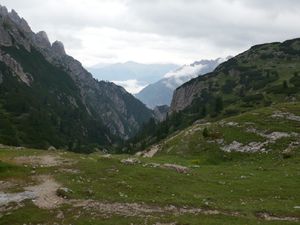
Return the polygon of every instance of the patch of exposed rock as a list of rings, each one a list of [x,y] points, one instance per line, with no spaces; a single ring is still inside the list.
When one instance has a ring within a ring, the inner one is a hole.
[[[188,173],[190,171],[188,167],[183,166],[175,164],[171,164],[165,163],[167,164],[163,164],[162,167],[165,168],[172,169],[179,173]]]
[[[268,133],[265,131],[260,131],[252,127],[251,128],[247,128],[247,130],[245,131],[249,132],[254,133],[260,136],[268,139],[273,143],[277,140],[283,138],[291,137],[294,136],[294,137],[298,136],[298,134],[293,132],[294,133],[278,132],[274,132]]]
[[[250,153],[261,152],[265,152],[269,151],[266,147],[269,143],[274,143],[278,140],[283,138],[294,137],[298,137],[299,135],[298,133],[274,132],[268,133],[265,131],[260,131],[253,127],[247,128],[246,132],[254,133],[258,135],[267,139],[266,141],[262,142],[251,142],[247,144],[243,144],[237,141],[233,141],[231,144],[220,147],[222,148],[220,149],[226,152],[241,152]]]
[[[152,158],[161,148],[161,146],[159,145],[154,145],[150,147],[151,148],[141,152],[137,152],[136,155],[136,156],[140,156],[146,158]]]
[[[250,143],[245,145],[239,142],[235,141],[234,140],[231,144],[221,147],[221,151],[222,150],[226,152],[239,152],[250,153],[261,152],[265,152],[267,151],[265,147],[264,146],[268,143],[266,142],[262,142],[264,143],[258,142],[250,142]]]
[[[294,114],[289,112],[276,111],[270,116],[273,118],[283,118],[288,120],[297,121],[295,122],[300,122],[300,116],[298,116]]]
[[[122,164],[129,165],[133,165],[141,163],[139,159],[135,158],[129,158],[127,159],[122,159],[121,162]]]
[[[25,83],[27,86],[31,86],[31,84],[33,81],[33,77],[29,74],[24,72],[24,71],[21,65],[13,58],[8,54],[0,50],[0,61],[7,65],[10,68],[14,75],[16,75],[20,81]],[[2,77],[1,75],[1,79],[2,81]]]

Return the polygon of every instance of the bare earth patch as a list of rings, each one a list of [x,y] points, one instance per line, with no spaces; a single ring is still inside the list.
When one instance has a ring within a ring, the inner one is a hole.
[[[53,178],[53,177],[46,175],[42,175],[44,176],[40,176],[36,179],[41,182],[39,185],[28,187],[24,189],[30,191],[35,194],[35,198],[33,199],[33,203],[40,208],[48,209],[55,208],[64,202],[64,199],[56,195],[56,190],[62,186],[56,182]]]
[[[13,160],[15,163],[24,165],[25,164],[29,164],[33,166],[37,166],[50,167],[58,166],[63,164],[64,165],[69,165],[73,163],[71,160],[67,160],[55,155],[42,155],[40,156],[22,156],[14,158]]]
[[[40,183],[37,185],[26,187],[25,186],[25,191],[16,193],[10,193],[0,192],[0,207],[7,205],[11,203],[19,203],[27,199],[31,199],[35,205],[39,207],[39,208],[50,209],[58,207],[58,206],[64,202],[64,199],[56,195],[56,190],[62,186],[56,182],[51,176],[47,175],[42,175],[44,176],[38,176],[34,178]]]

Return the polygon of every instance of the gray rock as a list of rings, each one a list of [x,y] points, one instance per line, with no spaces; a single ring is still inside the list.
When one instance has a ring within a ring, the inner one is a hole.
[[[47,149],[50,151],[55,151],[57,149],[53,146],[51,146]]]
[[[66,54],[63,43],[59,41],[55,41],[52,45],[51,48],[54,54],[59,55],[57,56],[61,56],[66,55]]]
[[[33,37],[33,41],[36,46],[43,49],[47,49],[51,47],[51,44],[45,31],[41,31],[39,32],[35,35]]]
[[[161,106],[156,106],[153,111],[154,111],[155,118],[160,122],[164,121],[166,118],[169,110],[169,106],[167,105],[163,105]]]
[[[33,81],[33,79],[31,75],[27,73],[25,73],[21,65],[13,58],[8,54],[7,54],[1,50],[0,51],[0,61],[7,65],[12,71],[19,79],[20,81],[24,82],[27,86],[31,86],[31,84]]]
[[[187,173],[189,172],[189,168],[188,168],[184,166],[173,164],[166,164],[168,163],[164,164],[161,166],[165,168],[174,169],[176,172],[181,173]]]
[[[132,165],[141,163],[140,160],[139,160],[136,158],[130,158],[126,159],[122,159],[121,162],[122,163],[126,165]]]
[[[8,11],[6,7],[5,6],[1,6],[0,4],[0,16],[2,17],[6,17],[8,15]]]

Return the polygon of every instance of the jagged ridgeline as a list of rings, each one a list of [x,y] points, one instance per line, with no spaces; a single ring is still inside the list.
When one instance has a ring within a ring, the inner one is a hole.
[[[108,146],[120,139],[125,139],[134,135],[143,123],[149,120],[152,116],[152,112],[136,99],[122,88],[112,83],[95,80],[82,66],[79,62],[66,54],[62,43],[57,41],[52,44],[49,41],[45,32],[34,33],[24,19],[19,17],[15,11],[8,12],[5,7],[0,7],[0,143],[10,145],[19,145],[42,148],[51,146],[67,148],[73,150],[91,150],[96,146],[103,147]]]
[[[183,129],[199,119],[212,120],[217,120],[226,117],[235,115],[258,108],[282,102],[300,101],[300,39],[294,39],[279,43],[271,43],[254,46],[247,51],[232,58],[220,65],[211,73],[195,78],[179,87],[175,91],[173,97],[169,115],[166,121],[157,125],[152,121],[146,125],[143,131],[131,142],[135,143],[135,148],[125,148],[126,150],[135,151],[140,150],[146,146],[154,143],[177,130]]]

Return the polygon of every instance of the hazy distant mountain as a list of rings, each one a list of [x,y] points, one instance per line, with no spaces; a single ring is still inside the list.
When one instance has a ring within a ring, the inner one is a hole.
[[[120,81],[133,80],[137,80],[142,83],[147,84],[152,83],[162,78],[163,75],[172,70],[178,68],[178,65],[172,64],[142,64],[130,61],[129,62],[123,63],[110,64],[106,65],[100,64],[87,69],[93,74],[93,77],[99,80]]]
[[[137,94],[135,96],[149,107],[152,108],[159,105],[170,105],[173,93],[175,89],[184,83],[197,76],[205,74],[214,70],[218,65],[226,60],[226,59],[219,58],[214,60],[205,60],[197,61],[189,65],[185,65],[181,67],[176,70],[169,72],[164,75],[164,78],[154,83],[149,85],[143,89]]]

